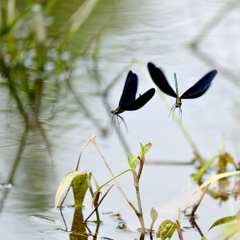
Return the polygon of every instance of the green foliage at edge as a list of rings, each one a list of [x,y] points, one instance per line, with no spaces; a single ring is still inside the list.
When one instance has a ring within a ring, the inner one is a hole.
[[[209,231],[214,227],[228,223],[233,221],[236,220],[236,216],[226,216],[228,217],[221,218],[215,221],[208,230]]]
[[[218,156],[215,156],[210,159],[201,167],[197,173],[193,175],[193,177],[194,181],[199,182],[204,172],[208,170],[208,169],[212,164],[217,157]]]
[[[149,151],[152,146],[152,143],[148,143],[144,145],[143,146],[140,142],[141,150],[141,157],[142,159],[144,155]]]
[[[177,227],[176,228],[176,223],[175,223],[170,220],[166,220],[162,222],[159,227],[156,233],[156,237],[159,238],[161,238],[163,240],[167,239],[171,239],[171,238],[175,231]]]

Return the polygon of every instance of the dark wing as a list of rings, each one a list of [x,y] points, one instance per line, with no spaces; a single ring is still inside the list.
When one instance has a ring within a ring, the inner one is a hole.
[[[119,103],[119,107],[122,109],[127,105],[135,100],[137,91],[138,83],[138,78],[136,74],[131,71],[130,70],[127,76],[123,90]]]
[[[155,94],[155,90],[156,89],[152,88],[150,89],[142,95],[138,96],[140,97],[138,98],[133,102],[125,106],[125,108],[121,110],[128,111],[132,111],[137,110],[144,106],[154,95]]]
[[[207,90],[210,86],[213,79],[216,75],[217,74],[217,70],[213,70],[208,73],[194,85],[185,92],[184,92],[180,98],[183,99],[188,99],[197,98],[203,95]]]
[[[156,67],[153,63],[150,62],[147,64],[149,72],[153,81],[158,87],[161,91],[168,95],[173,97],[177,97],[176,93],[174,91],[170,85],[169,84],[165,76],[161,70],[161,69]]]

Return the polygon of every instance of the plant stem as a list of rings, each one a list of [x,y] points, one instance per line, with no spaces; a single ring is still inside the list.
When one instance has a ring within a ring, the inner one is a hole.
[[[97,136],[93,134],[91,137],[91,140],[94,145],[99,153],[106,166],[113,178],[115,177],[107,162],[105,159],[98,146],[94,139]],[[130,206],[135,212],[137,215],[138,213],[138,211],[137,210],[127,197],[121,188],[116,179],[115,180],[115,185],[116,187],[120,192],[126,200]],[[126,171],[128,171],[127,169]]]
[[[133,171],[134,181],[135,188],[136,192],[138,207],[138,217],[141,225],[142,233],[142,234],[145,233],[145,227],[144,223],[143,214],[141,202],[140,193],[139,186],[139,182],[137,174],[135,171]],[[142,239],[144,239],[143,237]]]
[[[138,176],[137,177],[139,182],[143,168],[145,161],[145,156],[141,157],[143,158],[138,157],[140,163],[138,172]]]

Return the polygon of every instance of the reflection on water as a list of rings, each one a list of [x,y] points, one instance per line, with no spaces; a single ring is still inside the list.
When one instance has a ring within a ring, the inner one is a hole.
[[[45,1],[42,5],[17,2],[17,7],[12,0],[2,3],[0,24],[1,28],[0,59],[1,81],[1,132],[0,189],[1,193],[0,214],[1,219],[0,230],[3,239],[52,239],[70,239],[70,232],[64,232],[64,225],[58,210],[52,210],[57,186],[63,176],[74,169],[81,146],[95,132],[98,136],[98,142],[106,159],[108,159],[115,174],[127,168],[126,152],[134,152],[139,141],[143,143],[152,142],[153,146],[147,157],[154,162],[165,160],[189,162],[193,156],[191,148],[175,122],[168,118],[168,111],[156,95],[146,107],[136,112],[123,113],[130,133],[126,133],[122,125],[111,134],[110,112],[118,102],[126,74],[130,69],[138,74],[140,80],[139,93],[145,92],[151,86],[146,80],[145,64],[150,61],[163,68],[169,73],[168,79],[172,79],[175,71],[178,75],[180,91],[189,88],[203,73],[215,67],[220,73],[207,93],[200,100],[184,101],[183,122],[202,156],[209,158],[219,152],[222,134],[226,136],[226,146],[236,159],[232,138],[236,147],[238,140],[234,134],[239,130],[231,130],[237,111],[239,90],[228,84],[227,79],[235,83],[239,81],[236,77],[239,59],[238,32],[239,15],[236,7],[237,1],[203,2],[181,1],[176,2],[148,1],[135,1],[128,3],[109,1],[90,1],[82,13],[93,13],[85,19],[72,18],[81,26],[77,32],[68,20],[81,4],[77,1],[56,1]],[[186,201],[173,201],[196,187],[190,180],[190,174],[195,173],[194,165],[180,166],[149,165],[145,167],[140,185],[142,193],[143,209],[146,214],[146,226],[150,225],[148,214],[153,206],[159,211],[165,211],[171,204],[171,210],[161,216],[155,227],[167,218],[176,219],[178,206],[186,207]],[[99,236],[126,239],[137,237],[136,230],[139,226],[134,214],[129,212],[126,204],[113,189],[100,210],[104,212],[121,212],[130,232],[124,233],[114,229],[119,225],[107,216],[103,217],[105,227],[100,225]],[[203,203],[201,215],[198,222],[204,232],[218,218],[236,213],[236,202],[230,197],[229,201],[223,202],[221,208],[210,198]],[[103,167],[95,150],[90,147],[84,153],[82,169],[92,171],[101,183],[112,177]],[[132,180],[129,175],[119,180],[129,198],[135,199],[129,184]],[[36,221],[30,216],[43,216],[56,222],[55,226]],[[73,209],[67,208],[65,214],[66,221],[70,227],[73,217]],[[90,210],[91,199],[87,196],[86,207],[83,212],[85,218]],[[193,230],[184,233],[189,239],[198,236]],[[205,235],[212,239],[220,233],[214,231]],[[189,226],[189,222],[182,218],[182,226]],[[71,196],[66,200],[66,205],[72,204]],[[172,176],[182,181],[173,180]]]

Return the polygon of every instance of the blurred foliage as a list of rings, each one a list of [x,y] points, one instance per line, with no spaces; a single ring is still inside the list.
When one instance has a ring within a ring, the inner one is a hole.
[[[10,97],[11,106],[11,110],[17,109],[26,124],[27,128],[36,129],[41,129],[42,115],[47,116],[49,120],[54,117],[54,113],[58,107],[59,97],[66,94],[71,78],[71,74],[75,67],[75,63],[76,57],[85,56],[95,39],[99,39],[99,35],[109,18],[109,14],[105,14],[106,12],[110,13],[111,6],[110,1],[106,1],[98,6],[99,0],[77,1],[71,1],[67,3],[63,1],[52,0],[48,1],[35,1],[31,0],[21,1],[10,0],[1,2],[0,29],[0,66],[1,78],[0,87],[7,89]],[[99,14],[92,14],[95,12],[99,12]],[[78,43],[75,45],[71,42]]]
[[[10,169],[6,171],[8,176],[6,182],[11,183],[16,180],[15,174],[23,154],[24,148],[26,153],[25,145],[36,143],[32,136],[41,136],[38,142],[42,141],[41,147],[47,149],[51,160],[51,144],[47,132],[49,128],[48,123],[53,121],[59,112],[65,110],[67,105],[68,114],[72,109],[68,104],[69,95],[74,106],[72,99],[76,99],[76,105],[81,106],[77,109],[81,111],[89,118],[89,114],[84,108],[83,97],[75,94],[72,82],[76,69],[80,67],[81,75],[86,72],[84,64],[89,62],[84,60],[89,56],[94,60],[98,52],[100,43],[101,34],[106,28],[109,17],[112,7],[111,1],[88,0],[84,1],[32,0],[25,0],[21,1],[11,0],[0,0],[0,96],[2,101],[1,112],[6,113],[6,121],[7,125],[12,127],[8,130],[13,131],[16,135],[13,139],[17,139],[17,148],[11,151],[14,156],[13,163],[8,163]],[[8,191],[5,191],[0,203],[0,211],[4,207],[4,203],[7,198]],[[33,160],[32,163],[42,160],[46,161],[46,156],[42,156]],[[43,169],[44,165],[38,165],[38,174]],[[30,163],[23,171],[31,170]],[[77,62],[78,58],[82,58],[81,65]],[[30,157],[32,161],[33,155],[31,151]],[[36,174],[34,179],[29,182],[35,182]],[[86,80],[82,76],[81,81]],[[94,21],[98,23],[94,25]],[[42,179],[46,180],[46,176]],[[44,185],[42,180],[41,185]]]
[[[114,9],[116,2],[112,0],[93,0],[89,1],[83,0],[71,0],[67,1],[61,0],[40,0],[36,1],[43,7],[45,16],[51,18],[52,23],[48,28],[47,35],[48,33],[48,38],[56,38],[54,37],[63,38],[64,32],[60,34],[60,30],[65,26],[74,13],[80,6],[84,6],[88,2],[94,4],[91,14],[84,22],[81,26],[81,28],[76,31],[73,38],[71,38],[67,43],[67,47],[72,52],[70,53],[76,57],[83,54],[90,44],[94,43],[97,39],[101,33],[103,29],[107,30],[110,22],[112,24]],[[32,0],[26,1],[17,1],[16,5],[20,12],[22,12],[27,8],[25,7],[31,6],[34,1]],[[84,14],[82,10],[79,16]],[[80,17],[83,18],[83,16]]]

